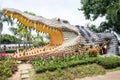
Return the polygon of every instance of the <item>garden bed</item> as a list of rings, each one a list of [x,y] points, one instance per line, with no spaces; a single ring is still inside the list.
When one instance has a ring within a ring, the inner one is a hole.
[[[17,70],[17,63],[13,58],[9,57],[0,57],[0,80],[6,80],[8,76],[9,77],[13,75],[12,74],[16,72]]]
[[[74,53],[64,53],[52,54],[46,55],[46,54],[36,57],[38,58],[31,59],[31,62],[36,72],[37,73],[41,73],[47,71],[51,71],[64,69],[65,68],[78,66],[82,65],[93,64],[97,64],[105,68],[106,69],[110,69],[115,68],[120,66],[120,58],[118,57],[98,57],[100,56],[96,57],[88,57],[90,56],[86,54],[82,54],[73,52]]]
[[[43,73],[35,74],[32,78],[31,80],[75,80],[75,78],[81,78],[85,77],[90,76],[102,75],[106,73],[106,70],[102,67],[96,64],[90,64],[88,65],[83,65],[72,67],[66,68],[61,70],[57,70],[50,72],[52,71],[47,71]]]
[[[107,70],[108,71],[109,71],[113,69],[118,68],[120,67],[120,58],[118,57],[102,57],[104,56],[90,57],[90,56],[86,54],[82,54],[73,52],[74,53],[61,53],[45,55],[45,54],[34,58],[30,61],[32,64],[35,70],[36,73],[38,73],[34,75],[32,80],[74,80],[76,78],[81,78],[91,76],[105,74]]]

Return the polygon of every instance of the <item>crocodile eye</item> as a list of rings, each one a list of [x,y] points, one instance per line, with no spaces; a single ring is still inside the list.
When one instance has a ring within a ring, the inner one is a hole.
[[[56,20],[60,22],[60,18],[57,17]]]

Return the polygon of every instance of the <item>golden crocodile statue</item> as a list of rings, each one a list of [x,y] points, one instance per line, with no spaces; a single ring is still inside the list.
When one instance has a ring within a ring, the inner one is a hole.
[[[81,34],[79,29],[76,27],[70,24],[68,21],[60,19],[60,18],[47,19],[41,16],[33,16],[20,11],[20,10],[15,9],[11,8],[4,8],[3,10],[4,14],[10,18],[11,19],[17,19],[17,22],[21,24],[25,27],[28,28],[32,28],[39,32],[40,32],[44,33],[49,34],[50,38],[50,40],[49,44],[42,48],[35,48],[28,50],[25,52],[20,52],[15,54],[14,57],[18,59],[26,59],[27,57],[34,56],[44,53],[58,52],[63,51],[70,51],[74,50],[74,51],[80,47],[80,43],[84,43],[85,39]]]

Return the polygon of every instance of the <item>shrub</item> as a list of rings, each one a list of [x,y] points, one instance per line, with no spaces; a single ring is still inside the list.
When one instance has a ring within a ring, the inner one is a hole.
[[[96,62],[98,64],[102,66],[107,69],[115,68],[120,66],[120,58],[118,57],[99,57]]]
[[[87,53],[90,57],[96,57],[98,53],[97,49],[89,49]]]
[[[116,57],[93,57],[93,53],[91,58],[91,55],[81,54],[71,53],[65,54],[67,53],[58,53],[60,54],[56,54],[44,55],[46,54],[36,57],[38,58],[34,58],[29,62],[31,62],[35,69],[36,73],[39,73],[47,71],[51,71],[58,70],[70,67],[74,67],[80,65],[94,64],[95,63],[100,65],[107,69],[114,68],[120,66],[120,58]],[[92,52],[96,55],[94,56],[97,56],[97,51],[92,50],[94,51]]]
[[[7,80],[7,77],[5,76],[0,76],[0,80]]]
[[[47,71],[47,70],[46,66],[42,66],[40,67],[36,67],[35,69],[36,73],[41,73]]]
[[[7,50],[4,52],[9,53],[15,53],[17,51],[15,50]]]
[[[58,60],[54,58],[53,60],[43,61],[45,60],[40,60],[36,59],[32,60],[32,63],[35,69],[36,73],[41,73],[47,71],[51,71],[63,69],[69,67],[74,67],[78,65],[90,64],[95,63],[96,59],[97,58],[93,58],[85,57],[80,60],[73,59],[73,58],[71,60],[71,58],[73,56],[71,56],[69,57],[64,57],[64,59],[67,59],[69,60],[58,59],[60,60]],[[74,57],[74,59],[75,58],[77,57]],[[83,56],[82,54],[81,56]],[[84,56],[86,56],[85,54]],[[67,58],[70,58],[70,59],[69,59]]]
[[[25,49],[23,48],[18,48],[18,51],[23,51]]]
[[[5,68],[3,71],[3,74],[7,76],[5,77],[9,77],[13,75],[12,74],[11,68],[7,67],[9,68]]]
[[[0,58],[0,80],[7,80],[4,78],[8,77],[12,76],[12,75],[17,69],[17,63],[13,58],[9,57],[2,57],[4,58]]]

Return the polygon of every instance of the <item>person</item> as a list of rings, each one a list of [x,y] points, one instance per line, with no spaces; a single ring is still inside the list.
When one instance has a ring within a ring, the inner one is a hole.
[[[103,49],[103,44],[101,43],[99,45],[100,47],[99,52],[102,56],[104,54]]]
[[[103,54],[107,54],[107,45],[104,45],[103,48]]]
[[[6,51],[6,45],[4,45],[3,50]]]
[[[107,45],[103,45],[101,42],[100,47],[99,53],[102,54],[100,55],[107,54]]]

